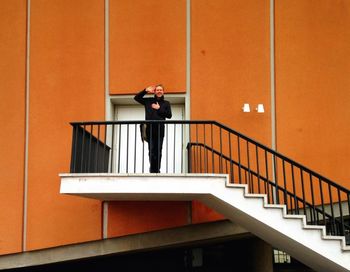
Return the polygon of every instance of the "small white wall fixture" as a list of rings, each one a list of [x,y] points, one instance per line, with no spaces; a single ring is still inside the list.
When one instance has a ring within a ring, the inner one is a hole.
[[[250,112],[250,107],[249,103],[244,103],[244,104],[242,108],[243,112],[248,113],[246,112]]]
[[[256,110],[258,113],[263,113],[266,111],[264,109],[264,105],[262,104],[258,104]]]

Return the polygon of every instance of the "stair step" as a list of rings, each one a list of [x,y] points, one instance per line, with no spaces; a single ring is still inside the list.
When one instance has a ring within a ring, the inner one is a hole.
[[[264,207],[267,208],[282,209],[286,208],[285,207],[285,205],[279,204],[265,204]]]
[[[348,246],[343,246],[342,249],[343,251],[350,252],[350,246],[346,245]]]

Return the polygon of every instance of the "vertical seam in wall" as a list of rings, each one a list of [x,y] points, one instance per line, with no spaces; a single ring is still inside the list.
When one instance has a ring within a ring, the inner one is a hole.
[[[105,28],[105,38],[104,42],[105,52],[105,104],[105,117],[106,121],[112,120],[111,119],[111,102],[109,92],[109,0],[105,0],[105,20],[104,24]],[[102,229],[102,233],[103,239],[109,238],[108,237],[108,202],[103,202],[103,208],[102,206],[103,211],[102,213],[103,217],[102,224],[103,224]]]
[[[187,0],[186,3],[186,86],[185,107],[185,119],[190,121],[191,117],[190,111],[191,109],[190,105],[191,83],[191,0]],[[188,201],[188,212],[187,216],[188,218],[187,220],[190,225],[192,222],[192,201]]]
[[[273,150],[276,150],[276,108],[275,89],[276,85],[275,76],[275,5],[274,0],[270,0],[270,73],[271,95],[271,131],[272,135],[271,144]]]
[[[275,0],[270,0],[270,74],[271,96],[271,148],[276,151],[276,113],[275,108],[276,110],[275,89],[275,34]],[[273,155],[271,164],[272,166],[272,179],[274,183],[276,180],[275,172],[276,164],[274,157]],[[277,198],[277,193],[274,187],[273,194],[273,198],[275,202]]]
[[[27,235],[27,210],[28,188],[28,156],[29,134],[29,109],[30,87],[29,81],[30,79],[30,10],[31,4],[30,0],[27,0],[27,19],[26,26],[27,24],[26,33],[26,65],[25,70],[26,68],[25,83],[25,138],[24,171],[24,179],[23,204],[22,239],[22,251],[26,251]]]
[[[190,101],[191,95],[190,97],[191,91],[191,0],[187,0],[186,5],[186,87],[185,108],[185,118],[186,120],[190,120],[191,116],[190,111],[191,110],[190,105]]]

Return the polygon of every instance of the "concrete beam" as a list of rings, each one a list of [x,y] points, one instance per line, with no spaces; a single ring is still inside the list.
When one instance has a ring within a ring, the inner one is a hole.
[[[62,246],[38,250],[0,256],[0,269],[8,269],[41,265],[82,259],[121,253],[129,253],[182,246],[198,245],[233,239],[238,239],[252,235],[241,227],[227,220],[213,222],[193,225],[189,225],[181,227],[119,237],[76,244]]]

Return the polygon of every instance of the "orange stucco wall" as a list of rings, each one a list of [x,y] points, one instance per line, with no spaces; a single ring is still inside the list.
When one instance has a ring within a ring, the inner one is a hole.
[[[20,251],[22,247],[22,228],[23,206],[24,154],[25,128],[25,63],[26,41],[26,1],[22,0],[16,0],[12,1],[1,1],[0,4],[0,53],[1,57],[0,66],[0,121],[1,125],[0,134],[0,198],[2,202],[0,212],[0,254],[3,254]]]
[[[191,65],[191,119],[213,119],[223,123],[266,144],[270,145],[270,116],[269,65],[269,1],[244,1],[229,1],[225,0],[213,1],[206,1],[196,0],[192,2],[192,34],[191,54],[192,58]],[[262,115],[255,112],[248,114],[242,113],[242,107],[244,103],[250,103],[253,108],[259,103],[264,103],[267,112]]]
[[[59,195],[59,188],[60,180],[58,174],[69,171],[71,140],[71,129],[69,122],[79,120],[104,119],[104,6],[103,1],[96,0],[86,1],[55,0],[51,1],[39,0],[31,0],[31,53],[29,139],[28,192],[28,217],[27,246],[28,250],[97,239],[101,238],[101,202]],[[81,13],[85,16],[76,16]]]
[[[193,0],[192,4],[191,71],[191,119],[216,120],[254,138],[267,145],[271,144],[270,96],[269,73],[269,1],[228,1],[224,0],[214,1]],[[194,222],[206,220],[205,218],[214,219],[221,218],[214,211],[208,212],[208,208],[197,202],[193,202],[193,208]],[[254,109],[259,103],[263,103],[266,111],[264,114],[258,114]],[[252,107],[252,112],[248,114],[242,112],[243,103],[249,103]]]
[[[116,202],[118,201],[109,203],[109,216],[108,233],[109,237],[113,237],[139,233],[173,227],[182,226],[189,223],[189,207],[187,202],[165,202],[141,201],[137,202],[133,201],[128,201]]]
[[[69,172],[71,145],[71,121],[105,120],[105,73],[109,72],[109,90],[111,95],[132,94],[151,84],[163,83],[167,92],[186,92],[186,58],[187,0],[133,0],[109,0],[109,67],[105,71],[105,0],[31,0],[30,51],[30,80],[26,81],[26,0],[0,1],[0,85],[0,116],[2,125],[0,131],[0,197],[2,204],[0,211],[0,255],[21,251],[22,245],[23,207],[27,205],[27,240],[25,246],[29,250],[102,239],[102,202],[59,194],[60,173]],[[350,152],[349,134],[350,106],[350,57],[350,3],[346,0],[307,0],[303,1],[275,1],[276,91],[276,135],[278,151],[349,187],[350,173],[347,168]],[[190,89],[192,119],[216,120],[264,144],[271,146],[270,25],[270,1],[252,0],[191,0]],[[108,238],[183,225],[221,219],[220,215],[195,200],[192,204],[187,202],[108,202]],[[28,201],[23,205],[25,132],[25,111],[26,83],[29,87]],[[265,105],[265,114],[259,114],[254,110],[259,102]],[[249,103],[252,109],[251,113],[242,113],[243,103]]]
[[[186,81],[186,0],[180,0],[163,1],[153,0],[147,1],[111,0],[110,6],[110,94],[134,94],[147,86],[162,83],[165,88],[166,93],[185,91]],[[108,205],[108,236],[111,237],[181,225],[188,223],[189,204],[185,202],[164,203],[154,202],[133,202],[129,203],[115,202]]]
[[[350,174],[348,165],[350,156],[350,128],[349,124],[350,116],[350,78],[348,74],[350,70],[350,16],[349,18],[350,4],[347,0],[340,1],[324,0],[320,1],[310,0],[306,1],[276,1],[276,94],[277,128],[277,144],[278,150],[324,175],[342,184],[349,188]]]
[[[169,0],[165,1],[153,0],[146,1],[142,0],[131,1],[127,0],[110,0],[110,90],[111,94],[133,93],[150,85],[161,84],[165,86],[167,92],[181,92],[185,91],[186,81],[186,0]]]

